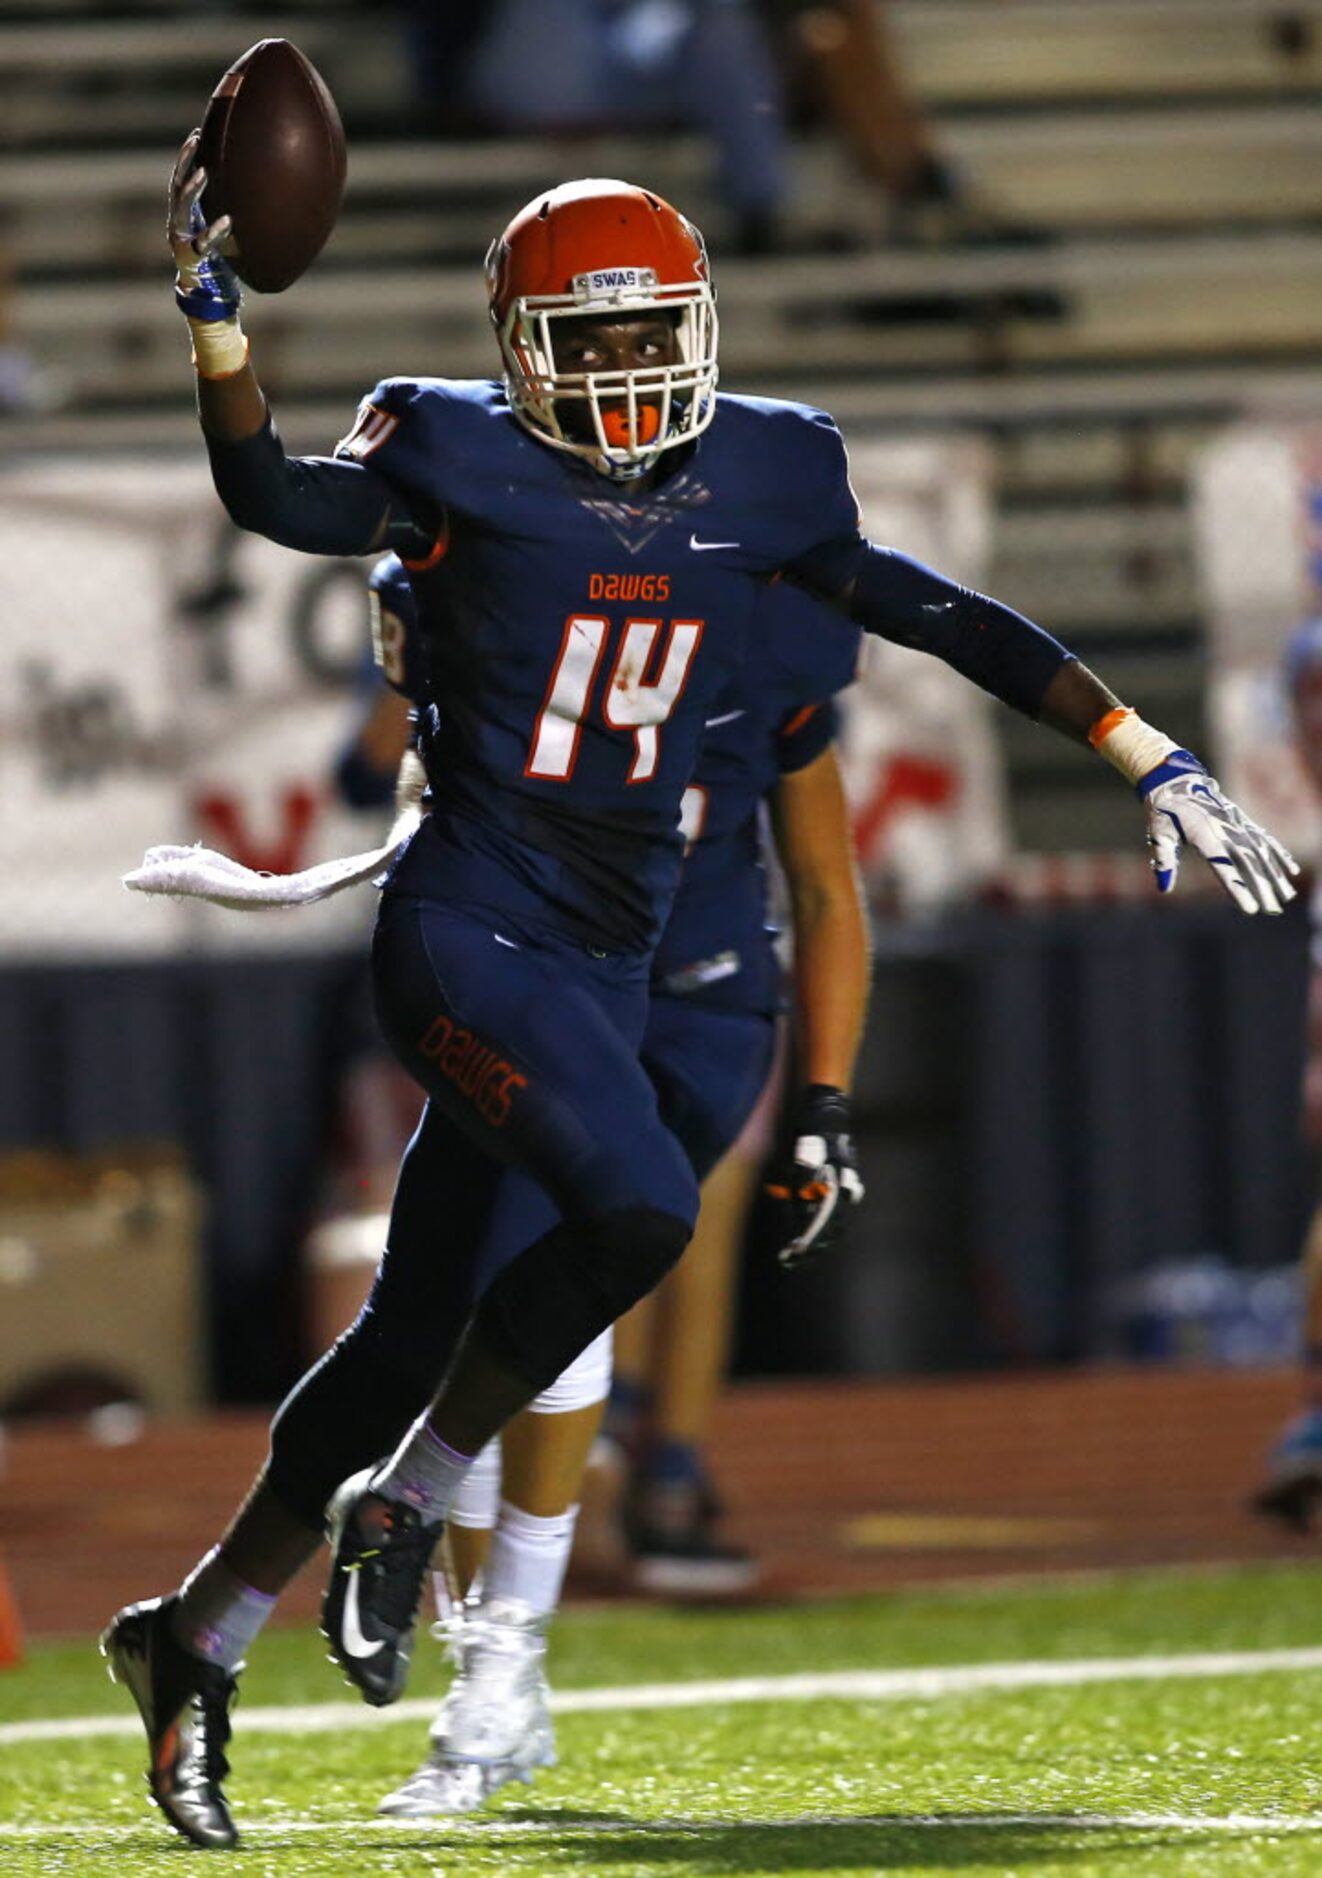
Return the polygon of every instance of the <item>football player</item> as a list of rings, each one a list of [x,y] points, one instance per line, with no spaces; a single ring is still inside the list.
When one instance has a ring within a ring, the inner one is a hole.
[[[707,726],[700,766],[685,799],[686,866],[657,952],[642,1060],[700,1182],[738,1132],[764,1081],[772,1046],[780,971],[772,950],[759,831],[759,803],[771,792],[796,916],[804,1067],[810,1083],[842,1092],[849,1082],[867,993],[867,930],[849,842],[845,803],[833,755],[834,705],[819,694],[851,683],[858,659],[859,631],[829,612],[808,626],[816,604],[780,585],[762,598],[764,658],[741,669],[738,686]],[[458,1673],[434,1728],[430,1759],[383,1810],[417,1816],[470,1810],[512,1778],[527,1778],[552,1755],[553,1741],[542,1662],[546,1624],[559,1596],[573,1536],[583,1461],[600,1424],[611,1371],[609,1329],[506,1431],[505,1498],[494,1443],[474,1462],[450,1511],[450,1539],[459,1585],[468,1589],[495,1526],[483,1598],[449,1620]],[[339,768],[342,789],[363,807],[388,802],[412,764],[407,700],[413,700],[426,743],[444,735],[444,711],[431,707],[410,584],[392,555],[374,569],[370,583],[377,661],[394,689],[366,707]],[[477,1258],[474,1292],[549,1224],[545,1198],[530,1182],[509,1175],[482,1244],[447,1246],[448,1258]],[[373,1298],[345,1345],[366,1334],[372,1312],[426,1315],[433,1244],[395,1235],[386,1254]],[[188,850],[189,879],[172,887],[234,904],[301,904],[325,867],[275,882],[225,861],[211,888],[197,883],[198,851]],[[829,1245],[842,1223],[811,1196],[801,1221],[788,1167],[778,1173],[790,1242],[811,1225],[810,1247],[786,1246],[787,1266]],[[198,1601],[217,1567],[205,1560],[180,1608]],[[839,1155],[848,1198],[861,1196],[847,1141]],[[330,863],[337,886],[365,877],[361,868]],[[273,1566],[250,1549],[248,1570]],[[444,1211],[463,1207],[462,1190]]]
[[[638,1061],[651,963],[683,860],[679,813],[707,721],[743,660],[760,658],[756,600],[767,581],[783,575],[867,630],[933,653],[1013,706],[1091,745],[1135,787],[1146,806],[1159,887],[1170,888],[1185,841],[1200,849],[1244,912],[1276,912],[1293,893],[1291,858],[1229,803],[1196,759],[1139,717],[1052,637],[1021,615],[863,537],[839,431],[819,410],[717,393],[717,319],[705,247],[693,225],[648,189],[596,178],[546,190],[517,215],[489,251],[488,300],[504,369],[502,381],[389,378],[366,399],[334,458],[288,458],[248,355],[224,220],[203,225],[196,136],[181,149],[169,195],[178,303],[191,328],[201,420],[217,490],[235,522],[301,551],[352,554],[395,549],[411,571],[433,695],[446,699],[446,733],[427,752],[433,803],[382,894],[372,952],[378,1013],[387,1041],[430,1098],[401,1170],[388,1238],[434,1245],[426,1309],[401,1319],[382,1310],[348,1354],[313,1369],[277,1413],[268,1463],[225,1540],[176,1600],[128,1607],[110,1625],[104,1647],[139,1703],[152,1748],[152,1791],[183,1831],[205,1845],[234,1841],[219,1781],[235,1665],[281,1586],[310,1553],[324,1511],[334,1556],[322,1616],[335,1658],[369,1702],[390,1703],[404,1688],[417,1605],[445,1513],[476,1454],[679,1260],[697,1215],[697,1181]],[[512,1167],[542,1188],[556,1221],[498,1272],[473,1306],[470,1278],[439,1255],[446,1242],[473,1243]],[[799,1126],[801,1244],[850,1197],[840,1096],[816,1091]],[[381,1468],[422,1378],[445,1380]]]

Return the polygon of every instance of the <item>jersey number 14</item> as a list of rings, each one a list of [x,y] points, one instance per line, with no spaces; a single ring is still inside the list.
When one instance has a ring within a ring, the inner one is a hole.
[[[673,620],[660,658],[654,656],[664,623],[657,619],[629,619],[624,623],[615,657],[600,698],[601,717],[612,730],[632,730],[635,747],[627,778],[630,784],[653,778],[660,758],[658,727],[668,719],[684,689],[704,630],[702,620]],[[565,782],[573,775],[584,721],[592,708],[594,691],[611,635],[611,621],[607,617],[575,615],[566,620],[562,643],[538,717],[524,775]]]

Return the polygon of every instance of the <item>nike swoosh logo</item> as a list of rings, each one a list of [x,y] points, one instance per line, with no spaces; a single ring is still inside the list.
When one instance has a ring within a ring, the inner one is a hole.
[[[353,1570],[349,1575],[349,1582],[345,1599],[342,1629],[344,1648],[351,1657],[360,1660],[367,1659],[377,1654],[384,1646],[384,1640],[369,1642],[362,1632],[358,1611],[359,1573]]]
[[[740,708],[704,721],[704,728],[710,728],[725,725],[742,717],[745,713],[744,709]]]
[[[689,544],[690,549],[695,552],[700,552],[724,549],[738,549],[742,544],[736,541],[699,541],[695,534],[691,534]]]

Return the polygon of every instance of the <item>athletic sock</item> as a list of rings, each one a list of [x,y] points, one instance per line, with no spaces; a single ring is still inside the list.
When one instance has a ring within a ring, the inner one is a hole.
[[[554,1516],[535,1516],[502,1499],[483,1576],[483,1602],[505,1599],[522,1601],[538,1616],[549,1616],[558,1605],[571,1550],[578,1506]]]
[[[169,1623],[176,1641],[186,1650],[229,1671],[237,1669],[277,1602],[276,1596],[257,1591],[235,1575],[216,1546],[204,1557],[185,1581]]]
[[[415,1422],[388,1463],[371,1478],[371,1491],[387,1499],[401,1501],[417,1510],[426,1524],[442,1522],[456,1491],[475,1458],[453,1449],[433,1431],[424,1415]]]

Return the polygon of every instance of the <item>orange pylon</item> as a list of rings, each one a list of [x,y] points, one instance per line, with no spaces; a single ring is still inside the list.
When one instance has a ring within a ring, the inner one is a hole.
[[[16,1597],[2,1557],[0,1555],[0,1667],[14,1665],[20,1662],[23,1656],[23,1638]]]

